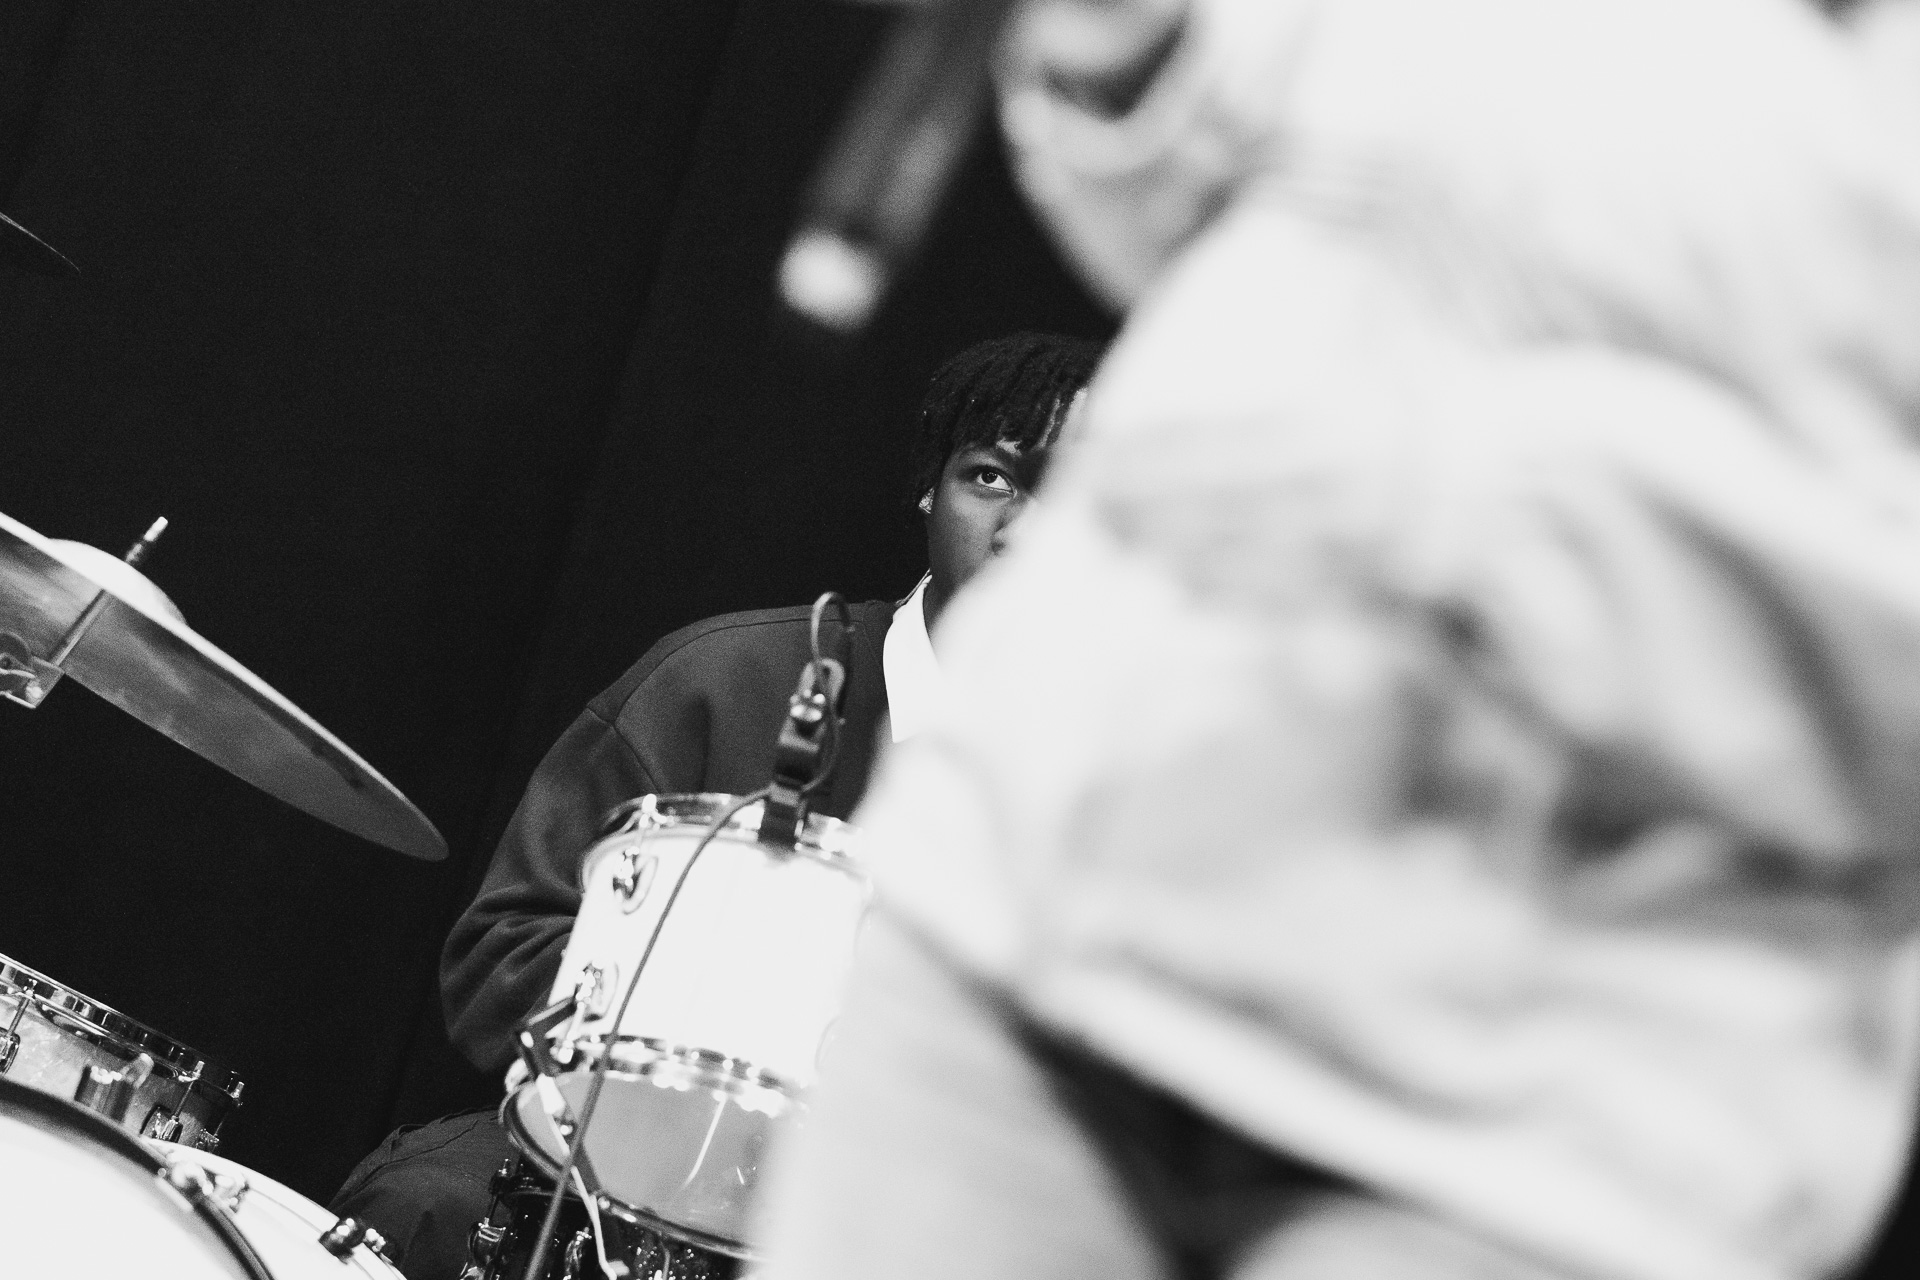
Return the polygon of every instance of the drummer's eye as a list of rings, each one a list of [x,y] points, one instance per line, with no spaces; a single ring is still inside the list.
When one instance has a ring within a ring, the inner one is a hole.
[[[982,467],[975,472],[975,481],[997,492],[1012,493],[1015,487],[1011,478],[1002,470],[992,467]]]

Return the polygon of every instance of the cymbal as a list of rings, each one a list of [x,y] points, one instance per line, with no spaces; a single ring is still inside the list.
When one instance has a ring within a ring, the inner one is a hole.
[[[0,262],[8,262],[41,275],[78,277],[81,273],[78,267],[64,255],[4,213],[0,213]]]
[[[48,539],[0,513],[0,692],[35,707],[65,674],[158,731],[239,778],[315,817],[407,856],[433,861],[446,857],[446,843],[428,819],[387,780],[309,716],[191,629],[174,603],[130,563],[85,544]]]

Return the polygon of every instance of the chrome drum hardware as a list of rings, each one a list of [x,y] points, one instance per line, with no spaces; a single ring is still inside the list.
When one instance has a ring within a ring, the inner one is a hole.
[[[220,1125],[243,1097],[243,1081],[189,1047],[1,954],[0,957],[0,1070],[8,1079],[69,1100],[80,1099],[133,1134],[179,1142],[206,1151],[218,1146]]]

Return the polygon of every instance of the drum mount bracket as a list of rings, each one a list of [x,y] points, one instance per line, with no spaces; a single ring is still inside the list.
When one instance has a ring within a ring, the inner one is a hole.
[[[577,1003],[575,996],[570,995],[523,1019],[517,1030],[517,1051],[529,1070],[536,1075],[557,1076],[567,1066],[553,1057],[549,1036],[553,1029],[575,1012]]]
[[[808,664],[803,670],[776,742],[774,773],[764,805],[758,836],[760,843],[791,850],[804,823],[811,794],[826,781],[833,768],[841,704],[846,680],[845,666],[835,659],[825,658]]]

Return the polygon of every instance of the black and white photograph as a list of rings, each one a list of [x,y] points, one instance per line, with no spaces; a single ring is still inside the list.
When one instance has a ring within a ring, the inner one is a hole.
[[[0,6],[0,1275],[93,1280],[1911,1280],[1920,1231],[1920,0],[392,0],[376,5],[8,0]]]

